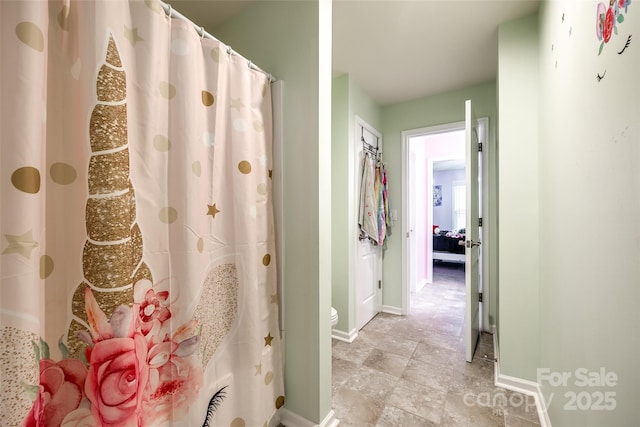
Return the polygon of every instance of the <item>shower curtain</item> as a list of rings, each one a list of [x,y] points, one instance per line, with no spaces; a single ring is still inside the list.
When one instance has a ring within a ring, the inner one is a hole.
[[[202,37],[189,22],[168,17],[156,1],[1,1],[0,150],[0,412],[5,426],[266,426],[277,409],[284,405],[272,205],[271,100],[269,79],[217,41]]]

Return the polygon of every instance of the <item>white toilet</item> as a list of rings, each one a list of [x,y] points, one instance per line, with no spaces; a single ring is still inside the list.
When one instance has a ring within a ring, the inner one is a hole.
[[[333,329],[337,324],[339,319],[338,317],[338,314],[335,308],[331,307],[331,325]]]

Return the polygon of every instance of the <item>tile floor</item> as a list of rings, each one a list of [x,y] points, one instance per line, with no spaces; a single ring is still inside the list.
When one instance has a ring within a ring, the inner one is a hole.
[[[441,263],[434,270],[434,282],[411,296],[410,316],[398,316],[381,313],[369,322],[352,344],[333,340],[333,407],[341,426],[400,426],[404,427],[421,426],[492,426],[521,427],[538,426],[539,422],[533,398],[494,387],[494,364],[483,359],[483,354],[493,358],[492,334],[483,334],[472,363],[466,363],[462,326],[464,318],[464,268],[463,264]]]

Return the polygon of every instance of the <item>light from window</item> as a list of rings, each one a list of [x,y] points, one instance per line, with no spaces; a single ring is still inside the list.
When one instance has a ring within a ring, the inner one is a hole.
[[[452,187],[453,189],[453,227],[456,231],[460,229],[465,228],[466,218],[466,185],[461,182],[454,183]]]

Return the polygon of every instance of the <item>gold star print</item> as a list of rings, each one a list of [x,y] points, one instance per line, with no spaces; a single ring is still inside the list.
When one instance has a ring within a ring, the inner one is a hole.
[[[232,97],[231,104],[231,108],[236,108],[239,112],[244,106],[240,98],[234,99]]]
[[[271,343],[273,339],[269,332],[268,336],[264,337],[265,342],[265,346],[271,346]]]
[[[144,39],[138,35],[138,28],[129,28],[125,25],[124,27],[125,37],[126,38],[128,39],[132,46],[136,47],[135,46],[138,41],[144,41]]]
[[[255,371],[256,369],[255,375],[261,375],[262,367],[262,365],[260,364],[256,365],[255,366]]]
[[[208,207],[208,211],[207,215],[211,215],[214,219],[216,215],[216,214],[220,212],[222,212],[221,211],[217,209],[215,202],[213,205],[207,205]]]
[[[272,304],[276,304],[277,306],[278,302],[278,296],[277,294],[273,294],[272,296],[271,294],[271,302]]]
[[[21,235],[15,235],[5,234],[5,237],[10,244],[3,250],[2,254],[6,254],[17,253],[29,259],[33,250],[38,246],[37,242],[33,240],[32,231],[32,229]]]

